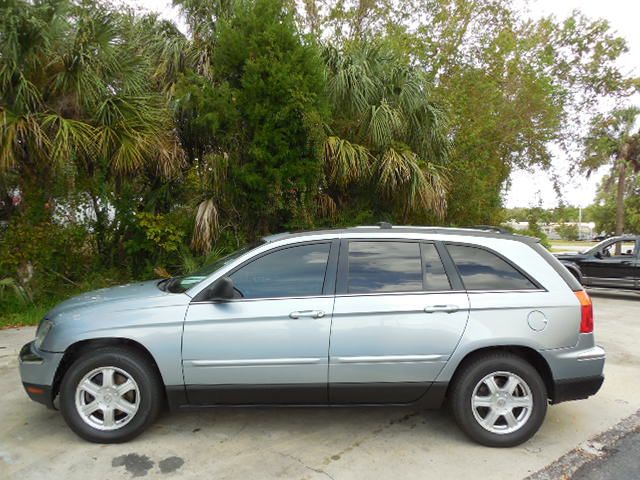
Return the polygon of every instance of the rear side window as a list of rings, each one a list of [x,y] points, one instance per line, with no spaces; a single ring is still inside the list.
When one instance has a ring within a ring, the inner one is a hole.
[[[424,283],[424,289],[428,291],[437,291],[450,290],[451,286],[444,267],[435,245],[431,244],[422,244],[421,246],[423,263]]]
[[[420,291],[423,287],[420,244],[415,242],[397,242],[353,241],[349,243],[348,266],[348,293],[355,293]]]
[[[496,255],[484,249],[469,246],[447,245],[448,250],[460,274],[462,280],[467,290],[518,290],[535,289],[538,287],[511,265]]]

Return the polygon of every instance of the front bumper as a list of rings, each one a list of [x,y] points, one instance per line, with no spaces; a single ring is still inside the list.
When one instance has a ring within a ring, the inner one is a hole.
[[[19,362],[21,379],[25,390],[31,399],[37,402],[42,403],[49,408],[53,408],[53,402],[55,393],[53,390],[55,375],[63,356],[63,353],[56,353],[41,351],[35,348],[34,341],[24,345],[19,354]]]

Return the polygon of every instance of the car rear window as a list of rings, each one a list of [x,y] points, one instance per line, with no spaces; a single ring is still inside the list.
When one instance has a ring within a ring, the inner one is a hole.
[[[513,266],[495,254],[484,249],[470,246],[447,244],[446,246],[458,270],[466,290],[519,290],[538,289],[535,284]]]

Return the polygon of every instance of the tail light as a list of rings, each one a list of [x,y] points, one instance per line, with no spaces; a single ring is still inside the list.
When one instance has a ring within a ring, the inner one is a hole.
[[[592,333],[594,328],[593,309],[592,301],[586,291],[581,290],[575,292],[576,296],[580,302],[581,308],[581,316],[580,333]]]

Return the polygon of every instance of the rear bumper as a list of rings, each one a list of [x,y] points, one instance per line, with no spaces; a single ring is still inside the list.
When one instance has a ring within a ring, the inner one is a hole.
[[[553,378],[553,382],[549,395],[553,404],[571,400],[584,399],[598,392],[604,380],[603,374],[606,357],[606,352],[601,347],[594,345],[593,334],[580,334],[576,347],[542,351],[540,352],[549,365]]]
[[[604,375],[599,375],[597,376],[558,380],[554,382],[554,390],[552,398],[552,403],[555,404],[567,401],[585,399],[599,391],[604,381]]]
[[[54,380],[57,369],[63,356],[62,353],[45,352],[36,349],[34,344],[31,342],[24,345],[19,354],[19,363],[21,379],[26,392],[32,400],[44,404],[49,408],[53,408],[54,393],[53,388]]]

